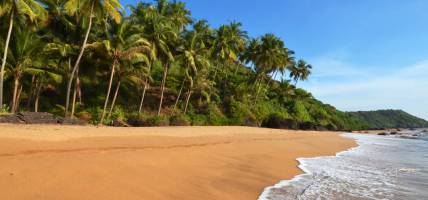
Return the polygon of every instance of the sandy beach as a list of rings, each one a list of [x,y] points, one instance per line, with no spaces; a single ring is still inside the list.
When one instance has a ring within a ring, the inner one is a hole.
[[[125,128],[77,126],[21,125],[0,124],[0,198],[7,200],[21,200],[28,199],[37,200],[114,199],[135,200],[148,199],[152,200],[187,199],[191,200],[196,199],[212,200],[225,199],[241,200],[256,199],[265,187],[272,185],[283,179],[289,179],[302,172],[297,168],[296,157],[310,157],[328,155],[356,146],[354,141],[340,136],[339,133],[291,131],[243,127],[186,127],[144,128]]]

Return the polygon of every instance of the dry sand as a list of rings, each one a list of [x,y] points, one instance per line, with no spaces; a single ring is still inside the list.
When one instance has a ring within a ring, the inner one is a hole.
[[[178,199],[201,200],[241,200],[256,199],[265,187],[276,183],[284,179],[289,179],[302,172],[297,168],[296,157],[310,157],[328,155],[333,155],[356,145],[354,141],[341,137],[338,133],[291,131],[243,127],[177,127],[155,128],[125,128],[78,126],[16,125],[1,124],[0,129],[0,199],[5,200],[90,200],[120,200],[167,200]]]

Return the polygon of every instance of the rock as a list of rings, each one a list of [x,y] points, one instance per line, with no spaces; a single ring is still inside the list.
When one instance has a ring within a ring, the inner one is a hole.
[[[315,126],[314,123],[310,122],[304,122],[299,124],[299,129],[304,130],[315,130]]]
[[[393,131],[388,134],[392,135],[397,135],[399,133],[397,131]]]
[[[16,115],[19,119],[23,121],[27,124],[59,124],[61,121],[61,119],[56,117],[52,114],[44,112],[23,112],[16,114]]]
[[[263,122],[261,126],[266,128],[285,129],[293,129],[295,130],[299,128],[299,126],[297,122],[293,120],[289,119],[284,119],[278,116],[274,116],[276,115],[269,117],[268,119]]]
[[[377,135],[381,135],[384,136],[389,134],[385,132],[382,132],[377,134]]]
[[[24,123],[24,121],[23,121],[14,114],[1,114],[0,117],[0,123],[14,123],[12,124],[20,123]]]

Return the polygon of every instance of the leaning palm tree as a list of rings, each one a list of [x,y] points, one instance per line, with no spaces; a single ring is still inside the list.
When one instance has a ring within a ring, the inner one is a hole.
[[[87,45],[89,35],[91,30],[94,17],[101,18],[108,16],[112,17],[116,23],[120,23],[122,16],[119,10],[123,8],[118,0],[69,0],[64,6],[66,13],[70,15],[74,15],[78,14],[83,15],[89,18],[83,42],[80,51],[73,67],[68,81],[67,88],[66,100],[65,111],[65,115],[67,118],[68,113],[70,96],[72,83],[73,81],[74,75],[78,69],[86,47]]]
[[[125,68],[125,66],[121,66],[121,63],[135,59],[137,57],[144,60],[147,66],[150,61],[150,57],[152,54],[152,49],[151,45],[143,36],[141,27],[134,26],[127,21],[123,21],[118,24],[112,24],[108,33],[107,34],[108,39],[101,42],[96,42],[88,45],[88,48],[92,48],[97,50],[108,60],[112,60],[109,83],[100,123],[103,123],[106,113],[112,87],[114,76],[116,71],[121,68]]]
[[[3,103],[3,90],[4,74],[8,53],[9,44],[11,37],[14,24],[15,21],[22,19],[26,20],[31,23],[36,23],[40,20],[45,18],[45,10],[43,6],[36,0],[2,0],[0,3],[0,17],[5,16],[9,17],[9,25],[6,40],[4,44],[4,48],[1,68],[0,69],[0,109],[2,109]]]
[[[291,67],[290,72],[290,78],[294,80],[295,84],[294,85],[296,86],[298,81],[300,80],[305,81],[303,80],[307,80],[311,73],[312,66],[309,64],[308,64],[303,60],[299,60],[295,65]]]
[[[251,63],[255,65],[254,69],[257,75],[254,87],[258,84],[256,91],[255,102],[256,102],[261,89],[264,76],[272,72],[283,69],[287,64],[287,57],[288,57],[284,43],[281,39],[272,34],[266,34],[259,38],[250,41],[247,52],[243,54],[243,60],[247,63]]]
[[[190,11],[185,8],[185,4],[181,2],[170,2],[166,0],[157,0],[155,5],[140,3],[135,7],[131,7],[133,14],[130,19],[135,22],[142,23],[145,25],[145,34],[147,38],[152,44],[158,60],[163,64],[163,73],[161,85],[161,91],[157,116],[160,115],[162,108],[167,76],[171,63],[175,62],[173,45],[177,43],[178,33],[182,31],[186,25],[191,22]]]
[[[189,84],[184,111],[186,114],[190,98],[193,92],[194,80],[198,75],[198,71],[202,69],[210,67],[210,62],[208,56],[208,49],[205,48],[203,34],[198,33],[196,29],[187,33],[184,37],[184,42],[179,59],[182,63],[185,71],[185,76],[189,83]]]

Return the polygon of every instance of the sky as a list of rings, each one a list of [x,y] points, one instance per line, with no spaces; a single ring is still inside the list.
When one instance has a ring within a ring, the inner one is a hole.
[[[214,27],[234,21],[242,22],[244,28],[252,38],[268,33],[274,33],[283,39],[288,47],[296,52],[296,58],[303,58],[313,66],[313,73],[309,80],[297,85],[312,93],[315,97],[344,111],[372,110],[381,109],[400,109],[428,120],[428,0],[422,0],[273,0],[182,0],[191,11],[194,19],[206,19]],[[138,0],[120,0],[124,4],[135,4]]]

